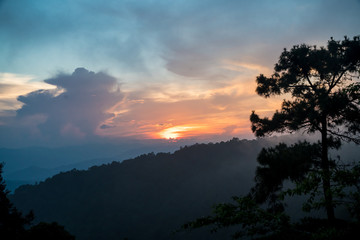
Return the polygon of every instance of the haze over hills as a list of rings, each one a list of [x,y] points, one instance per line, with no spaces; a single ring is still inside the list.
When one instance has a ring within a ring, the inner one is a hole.
[[[242,140],[234,139],[227,142],[203,144],[198,144],[183,147],[173,153],[150,153],[128,160],[92,167],[88,170],[74,170],[56,175],[39,184],[22,186],[16,190],[11,199],[19,209],[25,212],[34,209],[36,221],[56,221],[63,225],[79,239],[156,239],[223,239],[229,236],[229,232],[225,230],[213,235],[208,233],[208,229],[192,232],[183,232],[173,235],[172,232],[180,227],[185,222],[210,213],[212,204],[230,201],[231,196],[246,194],[252,185],[255,169],[257,165],[256,160],[257,155],[261,148],[274,144],[273,142],[262,140]],[[357,147],[346,145],[343,149],[352,153],[346,157],[350,162],[360,153]],[[343,156],[342,152],[338,153]]]
[[[30,184],[41,181],[63,171],[67,171],[74,169],[83,170],[95,165],[99,165],[131,158],[149,152],[173,152],[181,146],[187,144],[195,143],[195,140],[179,141],[160,140],[142,141],[131,140],[133,141],[126,141],[97,144],[92,144],[73,146],[67,146],[54,148],[46,147],[5,148],[0,148],[0,161],[5,163],[4,170],[4,177],[7,183],[8,189],[12,191],[17,187],[23,184]]]
[[[177,140],[137,140],[80,145],[76,146],[50,147],[34,147],[12,148],[0,148],[0,161],[5,163],[4,170],[4,176],[9,190],[13,191],[19,186],[25,184],[32,184],[41,181],[58,173],[74,169],[81,170],[85,170],[92,166],[110,163],[113,161],[120,161],[138,156],[147,153],[152,152],[156,153],[161,152],[172,152],[178,149],[182,146],[194,144],[200,140],[193,139],[179,139]],[[300,135],[297,134],[293,135],[287,135],[279,137],[272,137],[260,140],[274,144],[282,141],[292,143],[305,138],[313,141],[317,140],[316,136]],[[346,150],[349,146],[344,144],[342,154],[352,158],[356,157],[356,153]]]
[[[151,153],[129,160],[93,167],[86,171],[79,171],[75,170],[59,174],[36,185],[29,185],[18,188],[12,198],[16,206],[25,212],[33,208],[38,221],[56,221],[63,225],[79,239],[122,239],[126,237],[130,239],[167,239],[171,237],[175,239],[199,239],[197,235],[192,236],[182,233],[174,236],[170,234],[186,221],[209,212],[212,205],[220,201],[227,201],[231,196],[248,191],[252,180],[256,164],[256,154],[263,146],[257,141],[235,140],[213,144],[197,144],[189,147],[185,147],[173,153]]]
[[[32,184],[41,181],[58,173],[74,169],[85,170],[92,166],[110,163],[113,161],[120,161],[138,156],[139,155],[151,152],[157,153],[160,152],[172,152],[178,149],[182,146],[190,145],[200,141],[196,139],[181,139],[173,140],[147,140],[107,141],[100,143],[70,146],[54,147],[35,147],[9,148],[0,148],[0,161],[4,163],[4,177],[7,183],[7,188],[11,191],[15,190],[18,186],[25,184]],[[294,135],[289,136],[275,137],[264,139],[272,143],[276,143],[280,141],[293,142],[304,138],[304,136]]]

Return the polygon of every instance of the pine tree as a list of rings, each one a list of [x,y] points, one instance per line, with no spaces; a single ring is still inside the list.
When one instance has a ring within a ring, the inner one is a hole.
[[[269,97],[273,95],[289,94],[291,100],[284,100],[280,111],[276,111],[272,118],[261,118],[253,111],[250,117],[252,124],[252,130],[256,136],[261,137],[276,132],[291,132],[303,130],[309,133],[319,132],[321,136],[321,154],[322,184],[327,215],[330,221],[335,220],[333,198],[331,189],[330,174],[330,168],[331,162],[328,155],[329,148],[338,148],[341,140],[360,144],[360,85],[359,81],[360,69],[360,37],[355,37],[351,40],[346,37],[341,41],[329,40],[327,46],[319,48],[303,44],[294,46],[290,51],[284,49],[271,77],[267,77],[262,74],[257,77],[257,87],[256,91],[260,96]]]

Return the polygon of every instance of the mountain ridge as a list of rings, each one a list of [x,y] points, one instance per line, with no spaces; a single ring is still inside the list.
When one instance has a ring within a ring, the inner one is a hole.
[[[56,175],[36,185],[26,185],[17,189],[11,197],[16,206],[23,211],[33,209],[38,221],[56,221],[65,226],[69,231],[80,239],[118,239],[119,236],[131,239],[169,239],[170,235],[175,239],[192,239],[188,234],[183,238],[176,234],[172,236],[171,232],[179,228],[182,223],[195,217],[208,213],[214,203],[227,200],[232,196],[248,191],[252,180],[256,164],[256,154],[263,147],[256,141],[234,139],[227,142],[203,144],[198,144],[183,147],[173,153],[151,153],[142,155],[132,159],[92,167],[87,170],[74,170]],[[106,234],[102,231],[95,231],[95,229],[106,229]],[[216,235],[205,235],[211,239]],[[199,239],[197,235],[193,239]]]
[[[16,207],[25,212],[33,209],[38,221],[56,221],[65,226],[67,230],[81,240],[90,239],[161,239],[225,239],[230,237],[227,230],[220,231],[216,234],[210,234],[207,228],[192,232],[172,233],[185,222],[210,213],[212,205],[222,202],[229,202],[232,196],[246,194],[253,185],[253,180],[257,164],[256,159],[259,152],[263,147],[268,147],[277,143],[263,140],[240,140],[235,138],[226,142],[202,144],[196,144],[182,147],[173,153],[150,153],[120,162],[115,162],[91,167],[87,170],[73,170],[58,174],[35,185],[27,185],[19,187],[11,197]],[[348,151],[354,148],[350,144],[343,148]],[[351,151],[350,158],[356,157],[356,153]],[[296,206],[301,211],[302,206]]]

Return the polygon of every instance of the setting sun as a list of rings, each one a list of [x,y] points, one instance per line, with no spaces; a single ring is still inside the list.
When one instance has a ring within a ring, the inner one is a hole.
[[[171,127],[163,130],[159,133],[160,137],[166,139],[174,139],[183,138],[185,134],[187,137],[188,135],[192,135],[189,131],[201,128],[202,127],[196,126],[174,126],[176,127]]]

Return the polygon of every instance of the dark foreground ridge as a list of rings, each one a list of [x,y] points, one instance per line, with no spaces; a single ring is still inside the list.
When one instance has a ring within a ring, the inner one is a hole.
[[[176,230],[186,221],[208,213],[214,203],[227,201],[231,196],[246,193],[252,185],[257,155],[266,142],[233,139],[227,142],[203,144],[196,144],[188,147],[184,147],[172,154],[168,153],[151,153],[121,162],[115,162],[105,165],[92,167],[88,170],[82,171],[75,170],[59,174],[36,185],[25,185],[16,190],[11,199],[19,209],[25,212],[33,208],[37,221],[56,221],[64,226],[79,239],[222,239],[226,233],[211,235],[207,229],[196,231],[191,233],[183,232],[171,234]]]
[[[74,170],[58,174],[36,185],[25,185],[17,189],[11,199],[19,210],[26,212],[33,210],[36,217],[35,221],[51,222],[55,221],[62,225],[79,240],[96,239],[191,239],[231,239],[231,233],[230,229],[221,230],[215,234],[211,234],[208,228],[203,228],[189,232],[183,231],[173,234],[181,225],[190,220],[210,214],[213,204],[230,201],[231,197],[246,194],[253,185],[257,156],[262,148],[272,145],[278,141],[252,140],[239,140],[235,138],[226,142],[193,145],[184,147],[173,153],[149,153],[132,159],[99,166],[92,167],[88,170]],[[341,155],[351,161],[356,157],[357,152],[350,146],[344,145]]]

